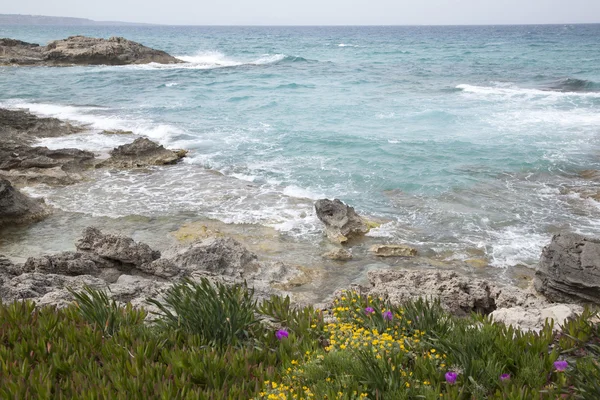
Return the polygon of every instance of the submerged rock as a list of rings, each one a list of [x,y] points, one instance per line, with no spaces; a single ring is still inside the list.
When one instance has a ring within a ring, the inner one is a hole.
[[[80,65],[119,65],[157,63],[164,64],[174,64],[183,62],[162,51],[153,49],[121,37],[112,37],[108,39],[79,36],[71,36],[66,39],[53,41],[46,46],[41,46],[11,39],[0,39],[0,65],[34,65],[57,66]]]
[[[404,245],[399,244],[397,245],[392,244],[390,245],[374,245],[370,247],[369,251],[380,257],[413,257],[417,255],[417,250],[411,247]]]
[[[317,216],[325,226],[327,235],[333,242],[340,243],[344,243],[351,239],[363,236],[369,232],[370,228],[366,221],[357,214],[353,208],[345,204],[338,199],[331,200],[327,199],[322,199],[315,202],[315,208]]]
[[[31,198],[20,192],[12,186],[10,182],[4,179],[0,178],[0,228],[9,224],[24,224],[38,221],[49,215],[49,210],[43,202]]]
[[[347,250],[342,248],[338,248],[327,252],[320,255],[324,258],[337,261],[347,261],[353,258],[352,254],[351,252]]]
[[[543,249],[539,265],[536,271],[534,283],[536,289],[550,300],[557,302],[583,302],[600,304],[600,239],[586,237],[575,233],[562,233],[553,236],[551,243]]]
[[[98,167],[129,168],[139,168],[151,166],[173,164],[177,162],[182,158],[186,156],[187,151],[179,150],[174,151],[166,149],[162,146],[146,138],[137,138],[134,142],[117,147],[111,151],[111,157],[97,166]]]

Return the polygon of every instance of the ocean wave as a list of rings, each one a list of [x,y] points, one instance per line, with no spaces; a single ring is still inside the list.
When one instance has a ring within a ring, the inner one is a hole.
[[[32,113],[40,116],[57,118],[78,123],[86,126],[91,133],[99,133],[105,130],[116,130],[131,131],[138,135],[148,137],[162,144],[168,144],[175,138],[186,133],[181,128],[168,124],[161,124],[147,119],[126,119],[115,116],[109,109],[100,107],[63,105],[42,103],[30,103],[17,100],[0,102],[0,107],[15,109],[27,109]],[[91,140],[87,142],[78,136],[73,138],[80,141],[77,147],[88,150],[104,150],[114,147],[114,140]],[[54,148],[64,147],[69,140],[69,136],[61,138],[49,138],[43,140],[44,145]],[[82,134],[85,136],[89,138],[89,134]],[[109,115],[105,114],[108,109]]]
[[[205,52],[199,52],[193,55],[180,55],[175,57],[185,62],[180,64],[163,64],[153,63],[141,65],[135,65],[121,66],[116,68],[121,68],[139,70],[166,69],[191,69],[206,70],[244,66],[260,66],[290,62],[307,62],[308,60],[302,57],[282,54],[265,54],[256,59],[248,61],[234,59],[218,51],[209,51]]]
[[[456,89],[459,89],[463,92],[481,95],[502,96],[521,96],[525,97],[538,96],[546,96],[565,97],[572,96],[581,97],[600,98],[600,92],[570,92],[546,90],[514,87],[502,87],[480,86],[465,84],[456,85]]]
[[[339,46],[337,47],[359,47],[358,45],[348,44],[341,43],[337,45]]]
[[[571,78],[566,78],[551,83],[546,87],[542,90],[546,90],[562,92],[600,92],[600,85],[599,83],[583,79]]]

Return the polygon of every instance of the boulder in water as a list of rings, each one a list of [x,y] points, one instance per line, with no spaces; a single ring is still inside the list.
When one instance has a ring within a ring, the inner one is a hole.
[[[387,245],[374,245],[370,247],[369,251],[380,257],[413,257],[417,255],[417,250],[411,247],[405,245],[399,244],[389,244]]]
[[[327,199],[316,200],[315,207],[317,216],[325,226],[327,235],[333,242],[340,243],[344,243],[351,239],[361,237],[368,233],[370,228],[366,221],[355,212],[354,208],[345,204],[338,199],[331,200]]]
[[[43,202],[30,198],[13,187],[9,181],[4,179],[0,178],[0,227],[10,224],[24,224],[41,220],[49,215],[49,210]]]
[[[150,166],[174,164],[187,155],[187,151],[179,150],[174,151],[166,149],[162,146],[146,138],[137,138],[134,142],[117,147],[111,151],[111,157],[97,166],[100,167],[127,168],[141,168]]]

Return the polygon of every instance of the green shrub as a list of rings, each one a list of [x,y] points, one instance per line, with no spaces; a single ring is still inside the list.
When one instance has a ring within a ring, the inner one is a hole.
[[[247,288],[245,284],[229,286],[221,283],[212,283],[204,277],[199,283],[187,280],[183,283],[174,285],[167,291],[163,302],[150,298],[148,302],[154,305],[159,309],[157,323],[167,329],[181,330],[187,333],[199,335],[202,339],[205,345],[222,348],[226,346],[240,346],[246,344],[252,339],[261,333],[261,327],[255,315],[257,301],[253,299],[253,290]]]

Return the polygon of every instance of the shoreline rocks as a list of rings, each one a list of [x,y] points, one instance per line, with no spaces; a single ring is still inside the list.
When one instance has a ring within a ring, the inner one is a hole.
[[[175,164],[188,153],[184,150],[169,150],[145,138],[138,138],[131,143],[117,147],[110,152],[111,157],[100,162],[92,152],[71,148],[52,150],[45,147],[32,145],[38,138],[57,137],[83,132],[85,127],[75,126],[58,119],[38,117],[25,110],[9,110],[0,108],[0,178],[8,179],[12,184],[21,186],[38,184],[57,185],[70,185],[86,179],[86,171],[96,168],[139,168]]]
[[[288,295],[289,288],[307,283],[318,276],[316,272],[300,267],[277,262],[263,263],[258,261],[258,257],[233,239],[226,237],[213,237],[172,249],[165,256],[143,243],[136,242],[131,238],[119,235],[105,234],[93,227],[87,227],[76,244],[77,251],[29,258],[23,265],[15,265],[0,255],[0,298],[4,303],[28,298],[39,304],[65,306],[73,299],[67,287],[79,290],[85,285],[108,290],[108,295],[119,301],[129,301],[135,306],[148,306],[144,301],[149,297],[159,296],[173,284],[185,277],[195,280],[205,277],[211,280],[230,284],[247,282],[254,290],[257,297],[264,298],[274,294]]]
[[[146,138],[137,138],[134,142],[117,147],[110,152],[111,156],[110,158],[96,165],[97,168],[105,167],[120,168],[124,169],[175,164],[188,153],[184,150],[169,150],[158,144]]]
[[[318,219],[325,225],[327,237],[335,243],[345,243],[352,239],[359,238],[369,232],[370,228],[366,221],[355,212],[354,208],[345,204],[338,199],[331,200],[327,199],[322,199],[315,202],[315,208]]]
[[[389,244],[387,245],[374,245],[369,248],[370,252],[379,257],[413,257],[417,255],[417,250],[411,247],[404,245],[399,245]]]
[[[46,46],[42,46],[8,38],[0,39],[0,65],[23,65],[30,66],[34,65],[53,66],[86,65],[120,65],[153,63],[170,64],[183,63],[183,61],[171,56],[163,51],[153,49],[121,37],[112,37],[108,39],[79,36],[72,36],[65,39],[53,41]]]
[[[543,249],[538,269],[536,271],[534,283],[536,290],[545,295],[550,301],[561,302],[584,302],[600,304],[600,239],[586,237],[575,233],[562,233],[553,236],[551,243]]]
[[[0,228],[9,224],[25,224],[41,220],[49,215],[49,210],[42,201],[35,200],[30,198],[13,187],[9,181],[4,179],[0,178]]]

